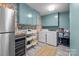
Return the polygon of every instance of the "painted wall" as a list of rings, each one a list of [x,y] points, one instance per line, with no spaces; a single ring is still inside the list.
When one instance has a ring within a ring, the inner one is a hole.
[[[79,43],[79,4],[75,3],[76,4],[70,4],[70,43],[71,51],[70,49],[71,53],[70,51],[71,55],[75,55],[79,56],[79,45],[78,47]]]
[[[22,4],[19,4],[19,16],[20,14],[19,19],[19,23],[22,24],[29,25],[27,24],[36,25],[37,23],[37,16],[40,16],[40,14],[36,11],[28,6],[29,5],[24,4],[20,3]],[[28,14],[32,14],[32,17],[30,18],[29,19]]]
[[[59,13],[59,28],[64,28],[69,29],[69,24],[70,26],[69,22],[70,24],[69,17],[69,12],[62,12],[64,13]]]

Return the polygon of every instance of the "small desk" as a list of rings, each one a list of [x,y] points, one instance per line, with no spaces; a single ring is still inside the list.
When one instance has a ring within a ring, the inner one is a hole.
[[[64,36],[64,32],[63,35],[63,36],[64,37],[59,37],[58,32],[57,35],[58,39],[57,42],[59,46],[60,38],[61,38],[61,44],[62,44],[69,47],[70,45],[70,37],[68,36]]]
[[[62,44],[69,47],[70,45],[70,38],[67,37],[63,37],[62,40]]]

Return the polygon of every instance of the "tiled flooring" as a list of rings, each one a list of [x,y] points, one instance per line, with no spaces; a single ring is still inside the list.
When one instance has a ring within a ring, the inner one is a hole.
[[[60,45],[55,48],[57,48],[57,52],[56,56],[69,56],[69,47],[63,46],[64,45]],[[26,56],[34,56],[35,52],[39,50],[38,49],[42,48],[44,45],[48,45],[44,43],[40,43],[40,41],[37,45],[32,48],[28,49],[26,53]],[[52,47],[54,47],[53,45]]]
[[[69,56],[69,47],[63,46],[64,45],[59,45],[57,48],[57,56]]]

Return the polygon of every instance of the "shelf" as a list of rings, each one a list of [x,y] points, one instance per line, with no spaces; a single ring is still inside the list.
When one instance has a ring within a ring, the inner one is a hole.
[[[20,44],[16,44],[15,47],[17,47],[24,44],[25,43],[18,43]]]
[[[25,51],[26,50],[22,49],[20,50],[15,54],[18,54]]]
[[[33,39],[37,39],[37,36],[32,36]]]
[[[21,45],[17,47],[14,48],[17,49],[18,49],[25,46],[26,45]]]
[[[33,34],[32,31],[30,32],[25,33],[28,35]]]
[[[33,31],[27,31],[26,35],[27,33],[27,35],[32,34],[36,34],[38,32],[35,30],[31,30]]]
[[[35,34],[38,32],[36,30],[32,30],[32,33]]]
[[[16,41],[18,39],[25,38],[27,36],[23,36],[19,37],[16,37]]]
[[[37,40],[32,40],[32,42],[28,45],[26,45],[26,48],[31,48],[29,47],[33,46],[37,44]]]
[[[16,40],[16,42],[15,40],[16,44],[25,43],[25,40]]]
[[[33,45],[31,44],[27,45],[26,44],[26,48],[29,48]]]
[[[32,40],[33,39],[32,35],[31,37],[26,38],[26,42]]]
[[[25,54],[25,52],[21,52],[23,53],[16,54],[16,56],[24,56]]]
[[[26,42],[37,38],[37,36],[31,36],[27,38],[26,37]]]

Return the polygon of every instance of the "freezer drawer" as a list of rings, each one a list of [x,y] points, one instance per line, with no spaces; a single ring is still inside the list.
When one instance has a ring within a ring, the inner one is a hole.
[[[5,32],[14,32],[15,28],[15,22],[14,11],[10,9],[6,8],[4,8],[0,7],[0,33]]]
[[[6,33],[4,34],[0,34],[0,56],[14,56],[15,54],[15,40],[14,33]]]

